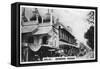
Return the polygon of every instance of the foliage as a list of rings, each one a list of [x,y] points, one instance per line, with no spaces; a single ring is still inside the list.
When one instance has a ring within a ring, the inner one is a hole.
[[[87,20],[89,23],[90,24],[94,24],[94,11],[90,11],[87,16],[88,16]]]
[[[94,47],[94,26],[91,26],[87,32],[85,34],[85,38],[88,39],[87,43],[92,49],[93,51]]]

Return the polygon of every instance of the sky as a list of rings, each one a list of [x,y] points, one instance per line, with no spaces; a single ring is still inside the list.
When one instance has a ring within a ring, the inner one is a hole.
[[[66,8],[61,9],[57,8],[58,9],[54,8],[53,9],[53,15],[57,16],[59,19],[59,20],[65,27],[70,26],[72,30],[73,35],[75,36],[78,41],[79,39],[79,41],[84,43],[86,46],[86,39],[84,37],[84,33],[86,33],[90,26],[86,19],[87,19],[87,14],[92,10],[80,9]],[[26,8],[25,15],[26,13],[27,18],[30,18],[32,15],[32,10],[35,10],[31,8],[30,10],[30,8]],[[40,15],[42,16],[46,15],[44,14],[47,13],[48,8],[38,8]]]

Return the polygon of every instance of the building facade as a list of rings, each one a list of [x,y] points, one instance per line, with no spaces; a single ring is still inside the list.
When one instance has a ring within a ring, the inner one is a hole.
[[[70,31],[68,31],[66,27],[62,24],[60,23],[58,18],[51,13],[53,13],[51,9],[50,11],[48,8],[48,12],[43,16],[40,15],[37,8],[36,7],[34,11],[32,11],[33,14],[31,18],[29,20],[25,15],[25,9],[24,7],[22,12],[21,19],[21,36],[22,36],[21,40],[22,44],[21,49],[22,47],[22,61],[29,61],[42,60],[43,57],[54,57],[58,54],[56,52],[61,49],[66,49],[68,47],[75,47],[76,45],[76,40],[75,38]],[[35,59],[38,58],[40,59]]]

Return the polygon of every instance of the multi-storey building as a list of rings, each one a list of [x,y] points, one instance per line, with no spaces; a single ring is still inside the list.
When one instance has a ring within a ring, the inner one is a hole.
[[[29,19],[28,20],[26,16],[25,15],[25,8],[23,8],[23,10],[21,18],[22,18],[21,21],[21,33],[22,39],[21,37],[22,45],[22,60],[24,61],[31,60],[28,58],[32,57],[33,58],[32,56],[36,56],[37,53],[39,54],[37,55],[38,57],[42,57],[53,56],[52,52],[53,53],[57,49],[63,48],[67,48],[67,46],[75,47],[76,45],[76,40],[75,38],[67,27],[66,27],[62,24],[60,23],[58,18],[51,13],[53,13],[52,10],[48,10],[48,12],[43,16],[40,15],[37,8],[36,7],[34,11],[32,11],[33,13],[32,17]],[[31,51],[28,51],[29,48],[32,52],[31,53],[33,52],[33,55],[29,53]],[[27,58],[25,57],[26,58],[25,60],[23,56],[25,56],[25,51],[27,55],[26,54]],[[42,52],[42,56],[41,53],[41,52]],[[41,50],[43,51],[39,51]],[[29,54],[30,56],[28,56]],[[43,49],[44,48],[46,49]]]

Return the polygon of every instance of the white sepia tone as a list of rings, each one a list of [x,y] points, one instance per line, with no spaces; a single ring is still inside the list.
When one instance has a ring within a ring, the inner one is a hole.
[[[95,11],[93,10],[82,9],[64,8],[59,8],[45,7],[23,6],[21,7],[20,8],[20,32],[21,37],[20,54],[20,62],[23,63],[33,63],[48,62],[67,61],[84,60],[91,60],[95,59],[95,47],[94,38],[95,32],[94,34],[95,23],[94,19]],[[93,33],[89,35],[88,34],[89,30],[93,30],[89,33]],[[93,37],[91,38],[91,40],[89,36]]]

